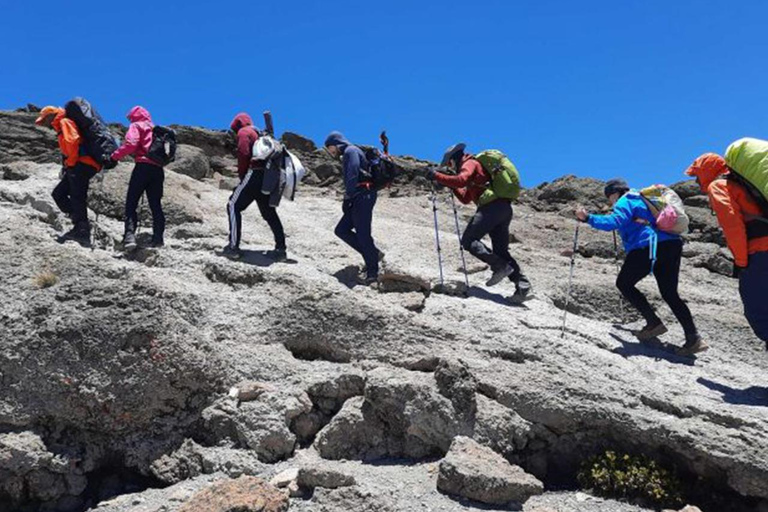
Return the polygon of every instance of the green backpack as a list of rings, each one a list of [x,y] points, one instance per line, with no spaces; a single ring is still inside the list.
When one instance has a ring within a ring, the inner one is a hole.
[[[742,138],[732,143],[726,150],[725,159],[727,165],[737,175],[740,180],[746,181],[754,195],[760,194],[756,199],[765,207],[768,202],[768,141],[752,138]]]
[[[497,199],[502,199],[515,200],[519,197],[520,191],[520,183],[519,174],[515,166],[505,154],[497,150],[487,150],[475,155],[475,159],[478,160],[484,169],[491,177],[491,181],[490,185],[479,198],[478,206],[483,206]]]

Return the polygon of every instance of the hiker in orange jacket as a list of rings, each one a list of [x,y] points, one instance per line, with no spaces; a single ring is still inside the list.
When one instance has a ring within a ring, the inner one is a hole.
[[[71,217],[74,227],[62,236],[62,240],[73,240],[83,245],[90,244],[90,225],[87,213],[87,196],[90,179],[101,170],[101,165],[91,157],[81,153],[82,138],[75,122],[67,118],[63,108],[48,106],[43,108],[35,122],[37,125],[51,127],[56,131],[60,150],[63,158],[63,174],[60,182],[52,192],[52,197],[61,211]]]
[[[734,257],[734,277],[739,277],[739,288],[746,317],[756,335],[765,342],[768,350],[768,302],[765,297],[768,286],[768,221],[759,203],[742,184],[728,177],[730,171],[723,157],[709,152],[697,158],[685,173],[695,178],[702,191],[709,196],[710,204],[724,233],[727,244]]]

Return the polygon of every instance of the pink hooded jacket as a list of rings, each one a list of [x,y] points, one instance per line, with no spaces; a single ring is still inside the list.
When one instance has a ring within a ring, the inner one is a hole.
[[[152,130],[154,126],[149,112],[144,108],[140,106],[135,106],[128,112],[127,117],[131,123],[126,135],[123,143],[112,155],[113,160],[118,161],[129,155],[133,155],[136,163],[147,163],[158,166],[160,165],[146,157],[152,142]]]

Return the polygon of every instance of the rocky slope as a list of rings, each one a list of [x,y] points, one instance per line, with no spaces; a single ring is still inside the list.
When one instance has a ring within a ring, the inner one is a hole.
[[[525,501],[524,511],[641,511],[640,507],[596,498],[575,490],[572,476],[585,457],[606,448],[646,453],[679,468],[691,499],[706,512],[765,510],[768,495],[768,356],[743,319],[735,281],[724,276],[730,265],[713,218],[688,182],[677,185],[695,218],[682,270],[681,292],[713,349],[696,359],[679,358],[671,351],[684,337],[650,280],[641,284],[672,329],[658,342],[640,345],[626,330],[635,318],[623,309],[613,283],[616,274],[611,235],[582,229],[566,332],[560,333],[574,223],[565,214],[576,201],[600,209],[600,183],[572,176],[528,190],[515,210],[511,248],[534,284],[535,298],[518,307],[510,304],[511,287],[484,288],[485,269],[471,260],[468,298],[432,291],[438,275],[431,207],[422,179],[410,172],[377,203],[374,234],[386,256],[385,270],[396,277],[377,289],[354,285],[360,259],[332,235],[340,213],[337,164],[299,135],[283,135],[311,170],[297,201],[280,206],[292,261],[274,265],[264,254],[272,238],[254,207],[244,215],[246,259],[234,263],[215,254],[227,237],[225,206],[234,166],[226,133],[178,126],[183,151],[166,177],[167,248],[124,256],[119,250],[122,206],[131,166],[124,163],[91,186],[90,203],[95,243],[92,250],[54,240],[68,224],[49,197],[59,171],[54,134],[34,126],[32,112],[0,112],[0,344],[0,511],[35,510],[122,512],[191,510],[221,495],[254,504],[247,510],[366,511],[516,509],[517,505],[480,504],[476,476],[498,454],[513,467],[478,488],[511,489],[509,479],[522,467],[526,490],[543,481],[544,492]],[[450,204],[444,192],[440,200],[440,225],[449,289],[461,289],[463,281]],[[465,449],[444,458],[457,438],[489,448]],[[402,159],[412,170],[429,163]],[[445,489],[473,489],[457,497]],[[462,223],[473,212],[462,207]],[[265,479],[232,480],[243,475]]]

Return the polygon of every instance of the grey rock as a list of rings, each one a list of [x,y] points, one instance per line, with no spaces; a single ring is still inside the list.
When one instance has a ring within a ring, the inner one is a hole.
[[[313,489],[317,487],[332,489],[351,486],[356,484],[355,478],[351,476],[338,471],[317,466],[303,467],[298,472],[297,481],[300,487]]]
[[[317,147],[313,141],[298,134],[290,132],[284,132],[280,139],[289,150],[296,150],[309,153],[317,150]]]
[[[441,461],[437,485],[438,489],[444,492],[488,504],[503,505],[512,502],[524,503],[532,496],[543,493],[543,485],[538,479],[524,472],[521,468],[511,465],[500,455],[468,438],[459,436],[454,440],[446,457]]]
[[[212,176],[213,172],[209,159],[205,152],[201,149],[197,147],[184,144],[178,144],[175,161],[166,166],[166,170],[175,172],[192,178],[198,180]]]

